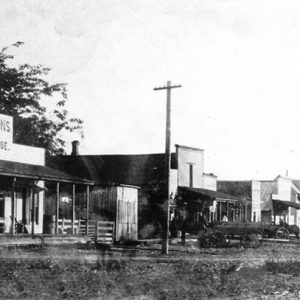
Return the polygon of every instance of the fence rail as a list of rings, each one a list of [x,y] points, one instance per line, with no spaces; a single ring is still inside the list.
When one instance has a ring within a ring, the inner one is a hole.
[[[58,233],[61,234],[73,234],[73,223],[71,219],[67,219],[63,218],[64,219],[58,219]],[[81,219],[79,220],[74,220],[74,234],[85,234],[86,232],[86,220]],[[55,221],[54,219],[53,226],[55,226]]]
[[[97,221],[97,232],[96,239],[97,243],[113,244],[114,238],[114,222],[104,221]]]
[[[81,234],[87,234],[91,240],[95,241],[98,243],[113,244],[114,240],[114,231],[115,229],[114,222],[110,221],[86,220],[81,219],[79,220],[74,220],[74,226],[71,219],[62,219],[58,219],[58,234],[73,234],[73,225],[74,227],[74,235]],[[55,227],[55,219],[53,223]],[[53,227],[53,234],[55,231]]]

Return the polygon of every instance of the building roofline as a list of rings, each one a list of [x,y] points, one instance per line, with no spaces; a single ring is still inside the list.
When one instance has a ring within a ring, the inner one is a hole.
[[[0,160],[0,175],[4,176],[20,178],[27,178],[45,181],[67,182],[72,183],[88,185],[94,185],[94,181],[76,176],[71,175],[64,172],[47,166],[16,162],[5,160]]]
[[[75,156],[70,154],[64,155],[52,156],[55,157],[75,157],[73,158],[80,157],[110,157],[117,156],[121,157],[136,156],[143,156],[160,155],[164,155],[166,154],[161,152],[159,153],[151,153],[133,154],[83,154],[75,155]],[[171,154],[176,154],[175,152],[171,152]]]
[[[254,180],[218,180],[218,182],[251,182]]]
[[[296,180],[288,176],[284,176],[279,174],[274,180],[278,179],[279,178],[280,178],[293,181],[294,180]]]
[[[119,184],[119,186],[123,187],[134,188],[139,189],[142,187],[134,185],[123,184]]]
[[[198,151],[204,151],[206,150],[198,148],[186,146],[177,144],[175,144],[176,149],[177,148],[181,148],[189,150]]]

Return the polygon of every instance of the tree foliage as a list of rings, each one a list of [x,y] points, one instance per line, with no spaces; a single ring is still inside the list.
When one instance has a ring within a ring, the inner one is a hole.
[[[33,66],[28,64],[23,64],[16,67],[9,63],[14,59],[13,55],[7,53],[10,47],[4,47],[0,52],[0,113],[13,116],[14,120],[14,142],[31,146],[44,147],[48,155],[53,154],[64,154],[65,141],[61,137],[62,133],[77,131],[82,135],[82,125],[83,121],[77,118],[69,118],[65,105],[67,100],[67,92],[65,83],[57,83],[51,84],[44,79],[48,74],[50,69],[40,65]],[[18,42],[11,47],[19,47],[24,43]],[[46,105],[42,105],[42,100],[47,101]],[[48,109],[51,105],[54,109]]]

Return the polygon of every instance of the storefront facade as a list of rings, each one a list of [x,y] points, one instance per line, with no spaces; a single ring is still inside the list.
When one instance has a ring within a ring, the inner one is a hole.
[[[56,208],[54,213],[55,221],[53,225],[55,228],[55,233],[58,233],[58,224],[61,201],[61,193],[60,184],[67,184],[71,185],[74,191],[72,199],[73,212],[71,216],[72,223],[76,221],[75,209],[76,205],[75,200],[76,185],[86,190],[86,200],[85,204],[88,208],[89,192],[89,186],[93,184],[91,181],[69,175],[63,172],[45,166],[45,149],[26,146],[13,143],[13,118],[5,115],[0,115],[0,233],[5,234],[40,234],[44,233],[45,227],[44,221],[46,213],[45,208],[46,192],[49,193],[48,185],[51,184],[52,188],[54,187],[56,196],[54,204]],[[89,214],[86,213],[86,219]]]
[[[228,194],[223,193],[206,189],[185,187],[178,187],[177,205],[181,207],[185,205],[189,214],[189,219],[192,221],[197,222],[202,214],[205,215],[208,222],[221,221],[225,215],[228,221],[250,221],[251,203]]]

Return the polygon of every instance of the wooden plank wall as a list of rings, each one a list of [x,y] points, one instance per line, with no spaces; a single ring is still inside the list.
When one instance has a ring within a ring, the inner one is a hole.
[[[137,225],[138,221],[137,204],[138,206],[138,189],[133,187],[129,187],[125,186],[126,187],[118,187],[117,206],[116,217],[117,215],[116,222],[116,240],[118,241],[137,240],[138,229]]]
[[[111,221],[115,221],[115,217],[117,193],[117,187],[108,187],[106,188],[94,187],[90,195],[90,215],[91,213],[90,219],[105,220]]]

